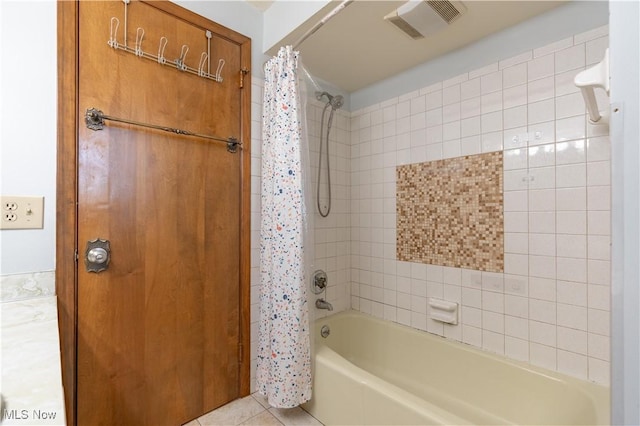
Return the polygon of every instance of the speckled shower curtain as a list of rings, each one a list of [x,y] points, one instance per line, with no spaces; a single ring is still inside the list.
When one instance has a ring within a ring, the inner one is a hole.
[[[263,103],[262,156],[261,232],[260,273],[261,278],[260,299],[260,317],[256,376],[258,391],[266,396],[271,407],[291,408],[310,400],[312,382],[307,289],[305,284],[304,249],[305,209],[303,191],[303,174],[301,149],[303,116],[297,75],[298,53],[288,46],[280,49],[277,56],[268,61],[265,67],[265,82]]]

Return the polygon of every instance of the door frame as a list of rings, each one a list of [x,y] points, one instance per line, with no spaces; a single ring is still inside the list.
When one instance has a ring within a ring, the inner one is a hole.
[[[76,425],[77,391],[77,285],[78,279],[77,268],[83,264],[78,258],[79,248],[78,243],[78,128],[82,118],[78,116],[79,38],[79,3],[75,1],[58,1],[57,6],[57,63],[58,97],[57,114],[56,243],[56,286],[62,370],[62,380],[64,389],[67,425]],[[244,144],[238,154],[243,156],[241,161],[240,254],[240,281],[239,285],[240,299],[239,314],[241,347],[239,381],[240,397],[250,393],[250,226],[251,170],[250,166],[251,152],[251,90],[250,73],[246,76],[238,69],[238,85],[243,77],[246,81],[241,91],[241,128],[240,141]],[[142,1],[153,7],[213,31],[240,45],[241,69],[251,70],[251,39],[166,0]]]

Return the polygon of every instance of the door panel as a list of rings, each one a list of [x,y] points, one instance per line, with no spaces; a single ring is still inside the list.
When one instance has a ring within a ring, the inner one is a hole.
[[[241,213],[242,201],[242,153],[228,153],[225,144],[107,121],[104,130],[93,131],[80,124],[78,133],[78,239],[80,255],[77,292],[77,424],[121,424],[152,425],[184,423],[239,396],[240,290]],[[226,61],[221,84],[107,46],[111,16],[120,18],[119,43],[123,44],[123,1],[106,2],[79,2],[79,118],[92,106],[103,111],[106,115],[224,137],[241,137],[241,92],[236,78],[241,67],[239,44],[214,33],[211,44],[211,64],[214,72],[220,57]],[[144,28],[143,51],[156,55],[161,36],[169,40],[164,55],[169,61],[179,57],[182,44],[190,45],[185,62],[197,69],[201,51],[206,51],[205,30],[148,4],[133,1],[128,7],[128,46],[134,47],[137,26]],[[83,259],[85,243],[97,237],[111,240],[111,261],[108,270],[97,274],[84,271]]]

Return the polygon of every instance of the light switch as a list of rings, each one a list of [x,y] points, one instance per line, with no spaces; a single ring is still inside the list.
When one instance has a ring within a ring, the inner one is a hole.
[[[43,228],[44,203],[44,197],[5,196],[0,196],[0,210],[1,214],[0,221],[0,229],[39,229]]]

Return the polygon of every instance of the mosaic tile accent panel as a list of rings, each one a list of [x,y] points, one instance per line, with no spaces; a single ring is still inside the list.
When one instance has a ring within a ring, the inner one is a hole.
[[[396,168],[397,216],[397,260],[503,273],[504,267],[503,186],[503,152],[492,152],[482,154],[400,166]]]

